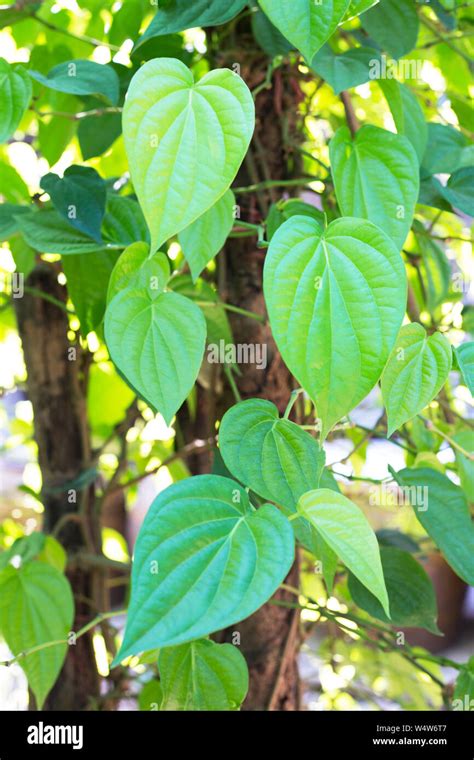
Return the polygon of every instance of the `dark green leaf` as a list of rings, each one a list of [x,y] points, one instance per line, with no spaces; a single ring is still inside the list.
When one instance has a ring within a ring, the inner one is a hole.
[[[416,45],[419,27],[419,23],[415,3],[411,0],[380,0],[380,2],[361,16],[361,24],[371,37],[387,52],[397,59],[411,51]]]
[[[106,192],[105,182],[95,170],[87,166],[72,165],[66,169],[62,178],[52,172],[41,178],[41,186],[49,195],[53,204],[59,213],[68,221],[70,225],[101,243],[101,224],[105,212]]]
[[[83,96],[94,95],[103,97],[113,105],[117,104],[119,96],[119,79],[113,67],[96,63],[88,60],[75,59],[57,65],[45,76],[39,72],[30,70],[28,75],[48,88],[61,92]]]

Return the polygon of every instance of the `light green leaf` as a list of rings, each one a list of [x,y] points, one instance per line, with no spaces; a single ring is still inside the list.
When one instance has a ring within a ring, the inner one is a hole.
[[[474,395],[474,341],[462,343],[455,351],[456,358],[464,381],[471,394]]]
[[[191,225],[180,232],[178,239],[191,271],[194,283],[208,263],[219,253],[232,229],[234,221],[234,213],[235,197],[231,190],[227,190],[221,198],[202,215],[195,220]]]
[[[19,231],[18,216],[30,213],[29,207],[11,203],[0,203],[0,241],[4,241]]]
[[[160,681],[153,679],[145,684],[138,698],[139,709],[142,711],[158,711],[163,697],[162,687]]]
[[[316,3],[312,0],[294,0],[290,3],[281,2],[281,0],[260,0],[260,6],[273,24],[303,55],[310,62],[316,53],[332,35],[345,15],[349,5],[349,0],[327,0],[321,3]]]
[[[307,492],[298,501],[298,511],[321,535],[329,546],[347,567],[372,593],[381,602],[384,612],[389,615],[389,602],[382,567],[378,543],[372,528],[361,510],[342,494],[324,488]]]
[[[428,139],[428,128],[423,111],[418,100],[408,87],[394,79],[379,79],[378,83],[389,105],[395,124],[398,133],[406,136],[415,149],[420,164],[425,152]]]
[[[248,671],[245,659],[236,646],[227,643],[219,644],[207,639],[202,639],[175,647],[161,649],[158,660],[163,696],[159,711],[233,711],[238,710],[248,691]]]
[[[374,40],[387,52],[397,59],[409,52],[415,47],[417,41],[419,26],[419,22],[414,0],[381,0],[378,4],[364,13],[361,19],[361,24],[368,34]]]
[[[136,49],[147,40],[153,37],[175,33],[197,27],[206,27],[220,25],[232,20],[247,4],[247,0],[197,0],[190,3],[189,0],[174,0],[174,2],[159,9],[135,47]]]
[[[134,76],[129,87],[123,114],[123,133],[133,183],[151,233],[151,252],[155,251],[169,238],[187,227],[219,200],[231,184],[246,153],[254,129],[254,105],[249,89],[238,75],[227,69],[213,70],[196,83],[190,70],[177,59],[161,58],[146,62]]]
[[[26,241],[33,248],[44,253],[71,254],[88,253],[106,249],[108,245],[98,243],[89,236],[74,228],[60,216],[55,209],[50,208],[39,211],[33,211],[16,217],[18,226]]]
[[[435,241],[430,238],[422,224],[416,219],[412,227],[415,238],[418,251],[421,256],[421,260],[419,264],[420,270],[424,285],[424,292],[423,294],[428,311],[432,312],[446,300],[449,292],[451,281],[451,268],[445,252]]]
[[[227,411],[222,419],[219,431],[219,444],[222,456],[227,467],[234,477],[261,496],[282,506],[293,512],[301,495],[318,487],[325,460],[325,455],[311,435],[289,420],[280,418],[277,408],[271,402],[261,399],[250,399],[236,404]]]
[[[41,84],[55,91],[82,96],[89,95],[95,95],[106,99],[113,105],[117,104],[119,96],[119,78],[112,66],[100,64],[92,61],[77,59],[61,63],[56,66],[45,76],[39,72],[32,70],[28,71],[29,75]]]
[[[440,635],[437,623],[437,602],[432,582],[423,567],[408,553],[397,548],[381,546],[380,553],[383,570],[390,606],[391,619],[387,617],[380,603],[366,587],[360,583],[354,575],[350,574],[348,586],[352,598],[357,605],[374,617],[399,627],[411,627],[424,628],[436,635]]]
[[[330,45],[326,43],[311,61],[311,68],[324,79],[332,88],[335,94],[339,94],[342,90],[347,90],[369,81],[372,63],[380,60],[380,55],[375,49],[368,47],[352,48],[341,54],[334,53]]]
[[[419,167],[416,154],[410,142],[403,135],[395,134],[371,125],[367,125],[358,130],[353,139],[347,126],[339,128],[330,143],[330,158],[337,199],[343,215],[362,217],[375,223],[391,237],[400,250],[403,245],[411,225],[419,191]]]
[[[107,295],[107,302],[111,301],[115,296],[126,288],[146,288],[154,285],[154,290],[160,292],[164,290],[168,281],[170,274],[169,262],[165,254],[157,251],[153,256],[149,258],[149,244],[142,242],[136,242],[127,247],[120,256],[115,265],[110,278]],[[153,282],[151,278],[155,278]]]
[[[294,538],[290,523],[276,507],[267,504],[257,510],[251,507],[246,492],[235,481],[215,475],[201,475],[178,482],[161,492],[150,507],[137,540],[132,575],[132,592],[124,641],[115,663],[132,654],[153,648],[169,646],[191,641],[238,622],[250,615],[271,597],[288,573],[294,558]]]
[[[292,198],[283,200],[271,205],[269,213],[266,222],[267,239],[270,241],[276,231],[285,221],[293,216],[308,216],[314,219],[323,227],[325,223],[325,214],[318,208],[305,202],[298,198]]]
[[[110,277],[118,256],[118,252],[97,252],[93,255],[89,254],[81,254],[64,256],[62,263],[63,269],[66,276],[68,293],[80,322],[82,335],[86,336],[89,332],[96,330],[101,323],[105,312],[107,289]]]
[[[264,272],[264,294],[274,337],[286,364],[316,405],[318,416],[322,421],[321,441],[325,438],[333,425],[359,403],[368,394],[379,378],[397,337],[404,315],[406,299],[406,274],[400,255],[387,235],[370,222],[359,219],[346,218],[334,220],[324,232],[315,221],[307,217],[292,217],[279,228],[272,239],[266,257]]]
[[[32,85],[27,73],[23,66],[19,65],[11,65],[4,59],[0,57],[0,143],[5,143],[17,129],[23,115],[29,104],[32,93]]]
[[[73,165],[66,169],[62,178],[53,173],[49,173],[42,177],[41,186],[49,195],[53,204],[57,210],[69,223],[73,227],[101,242],[101,224],[105,212],[106,194],[106,186],[104,181],[96,171],[90,167]]]
[[[32,561],[22,565],[19,569],[9,566],[0,572],[0,631],[13,655],[51,641],[66,640],[73,622],[74,605],[70,585],[64,576],[55,568],[46,562]],[[19,663],[27,676],[29,685],[35,695],[40,710],[47,695],[57,679],[67,651],[67,644],[58,644],[33,653],[20,659]]]
[[[387,413],[387,437],[391,436],[393,432],[424,409],[437,395],[447,380],[452,362],[452,349],[447,339],[439,331],[428,337],[425,330],[418,322],[402,326],[394,347],[383,372],[381,380],[382,395]]]
[[[456,680],[453,694],[452,707],[453,710],[463,710],[472,711],[474,708],[474,655],[464,665],[460,670]]]
[[[406,500],[412,505],[415,515],[425,530],[431,537],[455,572],[470,585],[474,585],[474,527],[463,491],[444,475],[432,469],[424,468],[411,469],[407,468],[393,474],[398,484],[406,489]]]
[[[156,291],[154,283],[126,288],[118,293],[108,304],[105,319],[105,337],[111,358],[129,383],[147,403],[162,414],[168,425],[190,392],[198,375],[204,352],[206,333],[206,324],[200,309],[188,299],[173,292],[160,292],[158,280]]]
[[[111,434],[113,428],[125,418],[127,409],[135,398],[135,394],[120,377],[111,362],[94,362],[90,368],[89,379],[87,391],[87,402],[88,418],[93,433],[105,437]]]

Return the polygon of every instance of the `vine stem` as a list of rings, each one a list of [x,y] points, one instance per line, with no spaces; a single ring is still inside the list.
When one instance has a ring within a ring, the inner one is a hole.
[[[289,401],[284,413],[283,419],[288,419],[292,409],[299,395],[304,392],[304,388],[295,389],[291,392]]]
[[[303,178],[284,180],[265,180],[261,182],[246,186],[234,188],[231,189],[237,194],[251,193],[275,187],[297,187],[299,186],[304,187],[316,181],[318,181],[317,178],[308,177]]]
[[[424,422],[427,429],[431,430],[441,436],[452,448],[457,450],[467,458],[471,461],[474,461],[474,455],[467,451],[464,447],[459,444],[452,438],[435,425],[432,421],[426,418],[422,414],[417,416]]]
[[[108,47],[111,51],[120,52],[120,47],[104,41],[99,40],[95,38],[77,33],[71,32],[70,30],[62,28],[47,20],[42,18],[35,13],[32,13],[30,17],[50,30],[91,45],[95,47]]]
[[[68,644],[69,640],[67,638],[43,643],[21,652],[12,659],[5,661],[0,661],[0,666],[8,667],[17,662],[37,652],[56,646]],[[82,627],[75,635],[76,639],[81,637],[98,625],[108,619],[128,613],[126,609],[120,609],[122,610],[101,613]]]

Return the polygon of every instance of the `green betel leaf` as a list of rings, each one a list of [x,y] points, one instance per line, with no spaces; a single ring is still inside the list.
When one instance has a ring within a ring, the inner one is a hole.
[[[16,217],[19,229],[30,246],[38,251],[45,253],[56,253],[64,255],[94,252],[108,248],[105,243],[99,243],[89,236],[74,228],[53,208],[32,212]]]
[[[370,222],[346,217],[332,222],[324,232],[312,218],[296,216],[290,219],[280,227],[272,238],[266,258],[264,272],[264,293],[273,334],[285,363],[316,405],[318,416],[322,420],[321,441],[336,423],[368,394],[379,378],[397,337],[404,315],[406,300],[406,278],[404,266],[396,248],[387,235]]]
[[[190,275],[174,275],[168,283],[169,288],[178,293],[196,302],[199,306],[205,318],[207,327],[207,343],[217,345],[222,339],[225,345],[233,342],[232,332],[225,308],[216,291],[211,284],[202,279],[198,279],[194,284]]]
[[[436,635],[440,635],[437,623],[437,602],[432,582],[424,569],[408,552],[392,547],[381,546],[380,552],[382,565],[390,606],[390,618],[387,617],[380,603],[366,587],[360,583],[354,575],[350,574],[348,586],[352,598],[357,605],[374,617],[400,627],[412,627],[423,628]]]
[[[59,213],[68,221],[70,225],[102,243],[101,228],[102,220],[105,212],[106,196],[106,186],[104,181],[96,171],[90,167],[73,165],[65,170],[63,178],[53,173],[46,174],[41,180],[41,186],[49,195],[53,204]]]
[[[411,225],[419,191],[419,166],[415,151],[408,139],[402,135],[392,133],[371,125],[367,125],[358,130],[353,139],[347,126],[339,128],[330,143],[330,158],[337,199],[342,214],[365,218],[376,224],[391,237],[400,250],[403,246]]]
[[[191,300],[172,292],[162,292],[159,276],[155,281],[152,275],[150,283],[123,289],[108,303],[105,319],[105,338],[112,360],[134,389],[155,409],[161,413],[168,425],[190,392],[197,377],[203,357],[206,335],[206,322],[200,310]]]
[[[470,585],[474,585],[474,529],[467,502],[462,490],[444,475],[432,469],[426,468],[406,469],[393,474],[398,484],[406,489],[405,500],[412,505],[416,517],[443,554],[457,575]]]
[[[202,639],[175,647],[161,649],[158,660],[163,696],[160,706],[160,711],[233,711],[238,710],[248,691],[248,669],[245,659],[236,646],[229,644],[219,644],[207,639]]]
[[[11,65],[4,59],[0,57],[0,143],[6,142],[16,130],[30,101],[32,93],[32,84],[25,69],[20,65]]]
[[[460,168],[462,163],[463,153],[468,143],[467,138],[458,130],[451,126],[433,122],[427,123],[428,135],[428,141],[422,163],[422,169],[425,175],[430,175],[442,173],[450,174]]]
[[[222,456],[228,469],[238,480],[264,498],[283,506],[294,512],[299,498],[303,494],[318,487],[326,456],[312,436],[290,420],[280,418],[277,408],[271,402],[261,399],[249,399],[233,406],[223,417],[219,431],[219,444]]]
[[[86,337],[88,333],[97,329],[101,323],[105,312],[107,290],[110,277],[118,256],[118,252],[97,252],[93,254],[81,254],[65,256],[62,261],[63,271],[66,276],[68,293],[80,322],[82,335]]]
[[[112,66],[99,64],[92,61],[78,59],[60,63],[48,72],[46,76],[34,70],[29,70],[29,75],[41,84],[55,91],[82,96],[93,95],[106,99],[113,105],[117,104],[119,97],[119,78]]]
[[[383,372],[381,380],[382,395],[388,418],[387,437],[420,412],[435,398],[447,380],[452,362],[452,349],[447,339],[439,332],[428,337],[421,324],[415,323],[402,326],[395,345]]]
[[[360,47],[351,49],[341,54],[334,53],[330,45],[326,43],[311,61],[311,68],[324,79],[332,88],[336,94],[369,81],[373,62],[380,60],[380,55],[375,49],[368,47]]]
[[[123,128],[125,144],[133,183],[151,233],[151,252],[155,251],[170,237],[186,228],[221,198],[232,182],[246,153],[254,129],[254,106],[250,90],[238,75],[227,69],[213,70],[196,83],[190,70],[177,59],[162,58],[148,61],[134,76],[130,84],[123,114]]]
[[[73,623],[74,605],[70,585],[62,573],[48,563],[40,561],[31,561],[17,569],[10,566],[0,572],[0,631],[13,655],[51,641],[66,639]],[[22,658],[19,662],[27,677],[29,685],[35,695],[40,710],[47,695],[58,677],[66,654],[67,644],[60,644],[40,650]]]
[[[294,538],[290,523],[276,507],[267,504],[257,510],[251,507],[246,492],[234,480],[214,475],[201,475],[174,484],[159,494],[149,509],[137,540],[132,573],[132,592],[124,640],[115,662],[134,654],[154,648],[170,646],[191,641],[238,622],[250,615],[271,597],[288,573],[294,558]]]
[[[474,341],[470,341],[462,344],[457,348],[455,349],[455,353],[459,368],[460,368],[463,380],[472,395],[474,395]]]
[[[379,3],[362,15],[361,24],[370,36],[374,40],[387,52],[397,59],[409,52],[415,47],[417,41],[419,26],[419,22],[415,4],[412,0],[380,0]]]
[[[214,26],[223,24],[235,17],[247,4],[247,0],[199,0],[195,0],[191,3],[187,0],[175,0],[169,5],[159,9],[135,47],[136,49],[147,40],[153,37],[181,32],[192,28]]]
[[[413,227],[417,251],[422,256],[419,266],[424,285],[423,295],[428,311],[432,312],[446,300],[450,287],[452,274],[450,264],[445,252],[435,241],[430,238],[425,228],[418,220],[414,220]]]
[[[378,83],[389,105],[398,133],[406,136],[415,149],[420,165],[425,152],[428,139],[428,127],[419,101],[406,85],[400,83],[394,79],[379,79]]]
[[[29,207],[10,203],[2,203],[0,206],[0,241],[4,241],[19,231],[18,216],[24,214],[29,214],[30,210]]]
[[[286,55],[289,51],[293,49],[292,45],[271,22],[265,14],[259,9],[255,9],[251,17],[252,34],[257,42],[267,55],[274,57],[280,55]]]
[[[325,488],[307,492],[298,501],[298,511],[321,535],[328,545],[346,566],[358,579],[380,602],[385,612],[389,617],[389,602],[382,567],[378,543],[374,531],[360,509],[342,494]]]
[[[127,247],[120,256],[115,265],[108,284],[107,302],[111,301],[117,294],[126,288],[143,287],[152,287],[151,277],[156,277],[155,284],[155,290],[164,291],[170,275],[169,261],[164,253],[158,252],[149,258],[149,244],[142,242],[136,242]]]
[[[310,62],[316,53],[332,35],[345,15],[349,5],[349,0],[330,0],[320,3],[316,3],[312,0],[292,0],[291,4],[278,0],[260,0],[260,6],[273,24],[301,53]]]
[[[370,8],[377,4],[380,0],[351,0],[350,4],[345,17],[344,16],[344,21],[349,20],[366,12]]]
[[[235,198],[231,190],[227,190],[221,198],[207,211],[189,226],[180,232],[178,239],[191,271],[194,283],[208,263],[219,253],[232,229],[234,221],[234,212]]]

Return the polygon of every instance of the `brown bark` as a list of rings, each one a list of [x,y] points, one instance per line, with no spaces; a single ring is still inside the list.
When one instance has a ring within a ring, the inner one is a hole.
[[[279,710],[292,711],[300,709],[300,687],[297,664],[299,644],[299,616],[294,610],[268,603],[248,619],[219,634],[216,638],[236,643],[236,632],[240,633],[240,646],[249,666],[250,678],[249,692],[243,710]],[[291,165],[294,159],[285,142],[285,135],[291,134],[297,119],[297,107],[300,96],[296,79],[290,67],[276,72],[272,87],[261,91],[256,100],[256,131],[245,164],[236,181],[237,187],[272,179],[289,179],[293,173],[301,170]],[[269,325],[232,313],[231,320],[235,344],[264,344],[267,348],[267,367],[262,369],[250,364],[240,366],[241,375],[235,379],[242,398],[262,397],[273,402],[282,414],[288,402],[292,386],[292,379],[274,343]],[[229,240],[218,261],[220,294],[228,303],[259,314],[266,314],[263,290],[263,267],[266,250],[257,248],[255,238],[236,238]],[[187,441],[193,437],[204,438],[201,423],[204,418],[207,432],[215,430],[214,424],[235,401],[226,384],[226,391],[216,404],[211,401],[212,391],[199,389],[198,400],[197,424],[181,419]],[[243,221],[255,223],[264,220],[272,201],[281,198],[281,192],[270,189],[264,192],[244,194],[237,198]],[[263,55],[245,56],[248,68],[242,67],[241,74],[251,89],[265,79],[268,62]],[[200,456],[192,465],[192,472],[208,472],[211,464]],[[296,562],[287,579],[288,584],[298,586],[298,568]],[[274,598],[294,602],[294,597],[280,589]],[[232,65],[224,56],[222,61],[217,61],[216,65]]]
[[[64,310],[27,290],[22,298],[16,301],[17,318],[27,372],[27,389],[34,413],[35,437],[38,447],[38,458],[43,480],[42,500],[44,505],[44,530],[49,533],[56,528],[58,537],[69,555],[86,546],[95,551],[99,545],[99,536],[93,515],[93,494],[89,485],[83,490],[70,484],[90,465],[90,444],[84,395],[82,384],[79,347],[75,359],[68,338],[68,320]],[[90,636],[82,636],[68,651],[62,671],[44,706],[46,710],[81,710],[89,707],[89,700],[98,695],[98,679]],[[91,616],[91,608],[86,600],[94,598],[93,577],[88,570],[77,567],[67,573],[76,597],[76,614],[72,629],[77,631]],[[41,263],[31,272],[26,281],[27,287],[36,289],[64,303],[66,298],[65,289],[59,283],[54,265]]]

